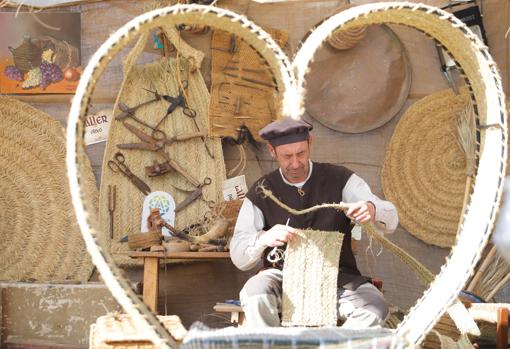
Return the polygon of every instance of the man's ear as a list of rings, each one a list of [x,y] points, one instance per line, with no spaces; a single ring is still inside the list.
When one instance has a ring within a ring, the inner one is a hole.
[[[272,158],[275,159],[276,157],[276,151],[274,147],[269,143],[267,143],[267,148]]]
[[[312,136],[313,135],[309,134],[308,139],[308,143],[311,148],[312,140]]]

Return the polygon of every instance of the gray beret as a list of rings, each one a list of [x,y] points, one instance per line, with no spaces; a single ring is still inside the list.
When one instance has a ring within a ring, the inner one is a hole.
[[[314,127],[303,120],[296,120],[289,118],[278,120],[267,125],[259,131],[259,134],[262,139],[266,140],[275,147],[280,145],[298,142],[308,139],[309,132]]]

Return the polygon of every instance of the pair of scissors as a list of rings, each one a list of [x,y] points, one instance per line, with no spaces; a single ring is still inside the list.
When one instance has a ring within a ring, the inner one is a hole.
[[[189,205],[198,198],[201,197],[208,204],[209,208],[211,208],[215,205],[214,201],[208,201],[204,199],[203,194],[203,187],[212,183],[212,181],[210,177],[206,177],[202,183],[195,189],[181,202],[176,206],[175,211],[176,212],[178,212],[182,210]],[[182,189],[176,188],[177,189],[183,191]]]
[[[117,152],[114,156],[114,160],[109,160],[107,164],[110,169],[115,173],[121,173],[127,177],[144,195],[148,195],[151,191],[150,187],[138,177],[134,174],[131,171],[125,163],[125,157],[121,152]]]
[[[182,87],[179,91],[178,95],[176,96],[165,95],[161,94],[157,91],[144,88],[144,90],[148,91],[154,95],[154,99],[162,99],[170,103],[167,109],[166,113],[160,121],[155,125],[156,130],[166,118],[169,115],[178,107],[182,107],[183,113],[187,116],[192,118],[196,117],[196,112],[190,108],[186,101],[184,94],[184,90],[188,88],[188,81],[184,80],[182,83]]]
[[[170,145],[176,142],[189,140],[195,138],[203,137],[205,133],[190,133],[177,135],[169,138],[163,131],[159,130],[155,130],[151,136],[147,135],[141,130],[126,122],[123,122],[124,126],[131,132],[137,136],[142,142],[140,143],[133,143],[117,144],[118,148],[123,149],[135,149],[142,150],[157,151],[163,149],[165,145]]]

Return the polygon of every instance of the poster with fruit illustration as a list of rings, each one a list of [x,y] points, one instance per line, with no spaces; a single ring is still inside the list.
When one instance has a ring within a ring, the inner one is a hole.
[[[79,13],[42,13],[38,12],[28,13],[2,12],[0,16],[0,66],[0,94],[71,94],[75,92],[82,70],[81,66],[80,43],[81,22]]]

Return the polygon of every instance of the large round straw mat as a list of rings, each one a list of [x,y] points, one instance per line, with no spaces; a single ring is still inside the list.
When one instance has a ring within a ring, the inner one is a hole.
[[[334,130],[349,133],[362,133],[382,126],[397,114],[407,99],[411,83],[411,72],[406,52],[401,42],[392,30],[384,25],[374,25],[366,28],[365,37],[354,47],[348,50],[340,51],[324,45],[317,51],[306,78],[306,109],[310,115],[325,126]]]
[[[116,185],[116,208],[114,214],[113,240],[111,242],[111,251],[117,263],[124,265],[135,264],[139,262],[129,257],[127,244],[118,242],[123,236],[141,232],[141,216],[145,195],[140,191],[122,174],[111,171],[107,164],[119,150],[116,145],[122,143],[138,143],[142,141],[124,127],[121,121],[114,121],[110,128],[104,159],[100,195],[100,224],[105,235],[109,230],[108,185]],[[214,155],[214,159],[209,156],[203,142],[199,137],[185,142],[178,142],[166,146],[165,152],[201,184],[207,176],[212,179],[212,184],[203,187],[203,196],[206,200],[218,202],[222,196],[222,184],[226,176],[220,139],[208,139],[207,144]],[[153,94],[143,89],[156,89],[159,93],[177,97],[179,88],[176,78],[175,59],[164,59],[143,65],[134,65],[126,78],[118,100],[132,107],[153,98]],[[163,158],[154,152],[143,150],[122,150],[126,165],[154,191],[170,192],[177,204],[184,200],[190,193],[178,189],[193,190],[194,188],[184,177],[176,172],[172,172],[156,177],[146,177],[145,167],[153,164],[154,161],[165,162]],[[189,76],[187,91],[190,107],[196,111],[196,120],[201,130],[207,131],[207,112],[209,100],[209,93],[199,70]],[[183,114],[183,109],[179,106],[165,120],[159,128],[169,137],[197,131],[192,120]],[[176,214],[175,228],[182,229],[201,220],[209,208],[204,200],[199,198]],[[150,125],[155,125],[166,113],[169,103],[162,100],[137,109],[135,116]],[[151,130],[128,118],[127,122],[150,136]],[[121,111],[115,106],[114,115],[118,115]]]
[[[71,201],[66,174],[65,159],[65,141],[63,129],[60,123],[46,114],[24,103],[12,98],[0,97],[0,148],[4,151],[0,153],[0,239],[0,280],[19,281],[23,280],[46,281],[75,280],[87,281],[92,271],[93,266],[79,231]],[[90,166],[87,162],[83,185],[96,194],[94,199],[97,203],[97,191],[93,174]]]
[[[398,210],[401,225],[412,234],[427,243],[447,248],[454,244],[462,210],[466,183],[465,164],[465,157],[456,139],[456,123],[458,115],[469,101],[465,89],[459,96],[449,89],[434,93],[414,103],[405,113],[396,128],[387,150],[382,171],[382,186],[386,198],[395,204]]]

